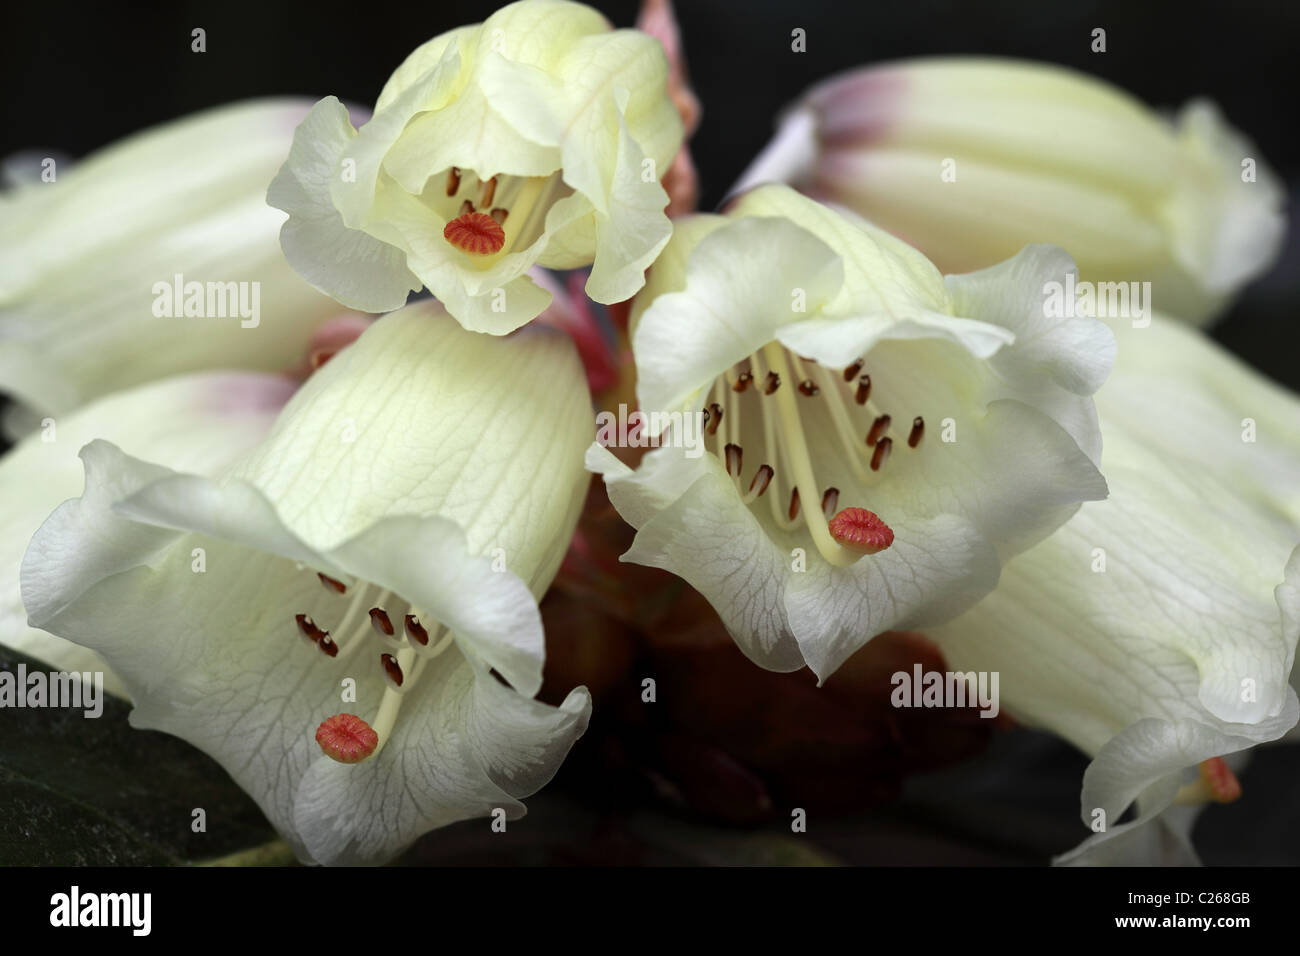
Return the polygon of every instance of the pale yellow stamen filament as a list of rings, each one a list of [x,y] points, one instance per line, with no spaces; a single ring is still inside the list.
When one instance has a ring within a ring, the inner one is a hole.
[[[863,555],[843,547],[831,536],[827,522],[818,505],[823,494],[816,482],[796,403],[798,397],[789,380],[790,371],[781,346],[770,343],[763,348],[763,352],[772,369],[781,377],[783,384],[774,394],[781,420],[783,437],[782,448],[783,457],[787,457],[802,504],[800,513],[820,554],[832,565],[846,567],[856,563]]]
[[[797,526],[797,521],[791,522],[784,510],[787,503],[787,496],[782,494],[781,480],[784,476],[784,463],[778,459],[779,448],[775,440],[775,428],[772,414],[762,414],[764,437],[764,447],[772,460],[768,463],[774,470],[774,474],[767,490],[771,514],[774,522],[784,530],[791,530]],[[762,389],[768,371],[760,351],[752,355],[753,381],[750,388]],[[765,401],[767,397],[756,391],[760,402]]]
[[[369,584],[361,584],[349,605],[341,622],[333,633],[339,646],[339,653],[335,660],[345,660],[363,644],[367,635],[366,631],[369,627],[368,621],[353,635],[351,631],[358,617],[363,611],[368,612],[370,607],[382,605],[389,595],[388,591],[381,591],[378,597],[373,601],[365,598],[373,586]]]
[[[862,447],[859,439],[855,434],[844,394],[835,379],[835,372],[818,365],[817,369],[822,395],[826,396],[829,412],[836,431],[844,447],[846,457],[850,463],[856,477],[865,483],[870,477],[862,460]]]

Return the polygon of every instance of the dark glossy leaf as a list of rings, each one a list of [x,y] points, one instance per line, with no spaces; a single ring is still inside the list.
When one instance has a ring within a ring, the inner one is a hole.
[[[102,716],[88,720],[79,708],[0,708],[0,865],[57,865],[174,864],[219,858],[267,843],[276,835],[256,806],[214,761],[179,739],[157,732],[132,729],[128,723],[129,704],[106,696]],[[49,671],[48,666],[0,647],[0,671]],[[194,809],[206,811],[206,832],[193,832]]]

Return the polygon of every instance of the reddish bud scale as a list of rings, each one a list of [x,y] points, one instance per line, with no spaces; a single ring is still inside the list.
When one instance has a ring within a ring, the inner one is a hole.
[[[470,211],[448,222],[444,229],[444,238],[455,247],[471,255],[491,255],[501,250],[505,242],[505,234],[501,225],[489,215],[483,213]]]
[[[364,720],[354,714],[340,713],[326,719],[317,729],[315,739],[326,756],[341,763],[350,764],[358,763],[373,754],[378,745],[378,735]]]
[[[316,370],[320,368],[337,354],[338,349],[318,349],[311,352],[309,360],[312,370]]]
[[[851,507],[842,510],[831,519],[828,526],[832,537],[845,548],[866,554],[875,554],[887,548],[893,543],[895,533],[877,515],[863,508]]]

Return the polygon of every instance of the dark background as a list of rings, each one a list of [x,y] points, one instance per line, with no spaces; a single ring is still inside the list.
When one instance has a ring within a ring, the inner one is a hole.
[[[1256,141],[1262,155],[1286,180],[1293,200],[1300,177],[1300,129],[1296,121],[1296,52],[1300,47],[1300,5],[1290,0],[1239,0],[1235,2],[1045,2],[1041,0],[868,2],[861,0],[683,0],[677,5],[694,85],[704,105],[704,121],[692,144],[703,182],[703,209],[712,207],[770,135],[775,113],[812,82],[844,69],[880,60],[931,54],[981,53],[1049,60],[1094,73],[1126,88],[1154,107],[1174,107],[1199,94],[1216,99],[1232,124]],[[454,26],[482,20],[501,4],[490,0],[385,4],[333,0],[268,2],[8,3],[0,49],[0,87],[7,95],[0,156],[31,147],[79,156],[141,128],[230,100],[274,94],[338,97],[371,104],[391,70],[420,42]],[[1300,300],[1300,247],[1293,228],[1285,253],[1270,275],[1255,283],[1213,332],[1218,339],[1275,379],[1300,389],[1300,324],[1293,318]],[[634,0],[595,0],[616,25],[631,26],[638,6]],[[190,52],[192,28],[207,30],[207,53]],[[1091,30],[1107,29],[1107,53],[1091,53]],[[807,30],[807,53],[790,51],[790,30]]]
[[[1295,87],[1300,5],[1292,2],[1177,3],[1095,2],[833,2],[820,0],[682,0],[678,7],[693,84],[704,106],[704,121],[692,144],[703,185],[703,209],[713,206],[770,135],[776,112],[812,82],[854,65],[927,54],[983,53],[1041,59],[1072,66],[1114,81],[1155,107],[1174,107],[1199,94],[1212,97],[1288,184],[1293,225],[1300,168]],[[0,156],[25,148],[81,156],[126,134],[210,106],[246,97],[294,94],[371,103],[391,70],[420,42],[451,27],[484,19],[498,4],[490,1],[393,4],[337,2],[71,4],[26,2],[6,5],[0,51],[0,82],[6,101]],[[1079,840],[1078,791],[1085,758],[1048,738],[1020,731],[1001,735],[991,753],[956,769],[915,779],[897,805],[845,822],[826,836],[836,857],[855,862],[1040,863]],[[1294,808],[1300,793],[1300,755],[1295,747],[1263,749],[1243,779],[1248,799],[1207,811],[1197,831],[1197,844],[1208,863],[1300,863],[1300,828]],[[1269,275],[1254,284],[1213,332],[1217,339],[1277,380],[1300,389],[1297,263],[1300,251],[1293,228],[1283,257]],[[581,806],[590,785],[578,760],[529,806],[542,833],[550,820],[561,840],[591,841],[576,834],[596,826]],[[439,837],[445,859],[475,859],[477,827],[466,824]],[[595,2],[620,27],[634,23],[636,2]],[[1090,53],[1091,29],[1107,29],[1108,53]],[[190,30],[207,30],[207,53],[192,54]],[[790,51],[790,30],[807,30],[807,53]],[[501,862],[530,860],[528,848],[503,854]],[[467,858],[457,856],[457,832],[466,839]],[[703,846],[699,830],[687,842]]]

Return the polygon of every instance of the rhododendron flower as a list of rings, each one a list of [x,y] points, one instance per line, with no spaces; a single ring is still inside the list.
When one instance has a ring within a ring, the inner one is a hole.
[[[941,57],[884,64],[846,73],[817,85],[787,114],[777,135],[742,178],[741,187],[769,180],[787,181],[815,197],[842,203],[917,246],[946,272],[977,269],[1005,259],[1029,243],[1052,242],[1070,251],[1084,281],[1150,281],[1157,308],[1190,320],[1206,320],[1222,309],[1238,288],[1268,268],[1281,250],[1283,189],[1256,149],[1226,124],[1213,104],[1202,100],[1189,102],[1171,122],[1105,81],[1051,64],[981,57]]]
[[[312,289],[286,263],[277,238],[284,214],[265,206],[265,192],[310,104],[297,99],[267,99],[229,105],[167,123],[125,139],[66,169],[56,165],[52,182],[32,182],[0,197],[0,216],[6,225],[0,243],[0,389],[20,402],[12,430],[27,432],[48,415],[60,416],[103,394],[181,372],[214,368],[285,370],[300,358],[314,327],[342,311],[336,302]]]
[[[641,410],[650,415],[650,433],[663,435],[663,414],[706,412],[707,454],[700,458],[668,437],[633,472],[598,445],[588,451],[588,466],[604,475],[611,502],[639,532],[624,560],[671,570],[706,595],[746,654],[770,670],[794,670],[807,664],[823,679],[866,640],[882,631],[938,623],[965,609],[995,586],[1001,562],[1058,528],[1083,501],[1105,497],[1105,484],[1094,464],[1101,446],[1090,396],[1108,372],[1115,341],[1105,325],[1090,317],[1051,318],[1043,305],[1043,282],[1073,270],[1069,257],[1052,247],[1033,247],[998,267],[946,279],[920,253],[862,219],[817,204],[784,187],[768,185],[744,195],[726,215],[683,219],[634,305],[632,337]]]
[[[586,292],[603,304],[626,300],[642,286],[644,271],[663,247],[672,229],[664,212],[669,197],[660,184],[683,140],[683,124],[666,89],[667,63],[657,40],[636,30],[613,30],[601,14],[579,3],[527,0],[504,7],[481,24],[453,30],[423,44],[393,73],[376,102],[373,119],[355,131],[337,98],[321,99],[298,130],[288,161],[268,192],[268,201],[291,214],[281,236],[287,259],[314,285],[350,307],[377,312],[399,307],[411,291],[426,286],[466,328],[501,335],[539,315],[551,298],[526,275],[529,267],[573,268],[592,265]]]
[[[1112,495],[1106,501],[1090,503],[1051,537],[1009,563],[995,592],[970,611],[926,634],[937,640],[954,671],[999,671],[1003,706],[1020,720],[1055,732],[1093,757],[1083,780],[1081,816],[1094,835],[1059,862],[1188,863],[1196,859],[1175,818],[1186,803],[1234,800],[1241,791],[1224,757],[1281,737],[1300,720],[1295,691],[1288,684],[1300,631],[1300,524],[1284,505],[1238,478],[1260,454],[1241,439],[1237,423],[1218,420],[1238,444],[1233,452],[1225,435],[1214,443],[1231,465],[1206,466],[1200,444],[1216,421],[1199,430],[1179,430],[1189,395],[1207,402],[1220,382],[1206,382],[1199,372],[1214,359],[1181,365],[1191,343],[1186,331],[1158,325],[1123,336],[1114,374],[1096,396],[1106,442],[1103,464]],[[1225,418],[1251,410],[1261,384],[1243,368],[1237,398],[1226,397]],[[1291,475],[1300,474],[1300,451],[1290,455]],[[1134,821],[1118,822],[1134,801],[1138,812]],[[1164,381],[1151,373],[1158,366],[1167,373]]]
[[[56,510],[33,539],[22,570],[22,595],[33,624],[101,653],[135,701],[132,723],[181,736],[218,760],[253,797],[301,858],[322,863],[382,863],[431,828],[500,810],[513,819],[524,812],[519,800],[548,781],[589,718],[589,696],[579,687],[557,709],[533,700],[542,678],[543,636],[536,601],[559,567],[585,492],[582,449],[590,433],[590,402],[571,342],[544,328],[502,340],[465,332],[429,302],[383,317],[312,376],[289,403],[266,439],[215,479],[183,474],[132,458],[102,440],[85,447],[86,492]]]

